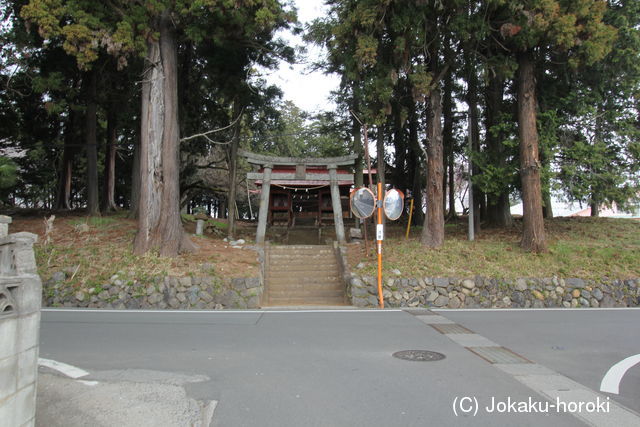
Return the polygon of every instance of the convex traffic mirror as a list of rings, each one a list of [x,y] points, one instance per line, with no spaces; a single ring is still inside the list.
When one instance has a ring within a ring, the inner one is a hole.
[[[388,219],[393,221],[398,219],[402,214],[404,207],[404,195],[401,191],[394,189],[390,189],[386,194],[384,198],[383,206],[384,212]]]
[[[375,195],[371,190],[365,187],[363,187],[351,192],[350,199],[351,210],[356,217],[362,219],[372,216],[375,209]]]

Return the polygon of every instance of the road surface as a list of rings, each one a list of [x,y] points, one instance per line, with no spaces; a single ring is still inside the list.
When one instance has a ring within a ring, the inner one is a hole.
[[[141,390],[136,402],[154,401],[155,408],[175,404],[180,394],[183,420],[199,412],[213,412],[211,426],[313,426],[538,425],[545,423],[561,426],[588,425],[640,425],[640,365],[633,366],[621,377],[619,394],[599,393],[600,382],[612,365],[640,351],[640,334],[636,325],[640,310],[438,311],[362,310],[213,312],[46,310],[42,316],[40,358],[71,364],[87,372],[81,379],[67,379],[79,394],[84,386],[93,403],[75,414],[100,411],[100,405],[122,406],[117,423],[127,425],[128,404],[116,395],[132,387],[175,387],[156,392]],[[40,369],[49,392],[39,394],[38,413],[40,425],[70,425],[63,406],[54,406],[50,399],[63,375],[48,368]],[[430,350],[446,356],[438,361],[406,361],[391,356],[400,350]],[[129,425],[144,425],[133,415]]]

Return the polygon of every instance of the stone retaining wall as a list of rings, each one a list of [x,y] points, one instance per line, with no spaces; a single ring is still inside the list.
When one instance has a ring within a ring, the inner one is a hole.
[[[496,308],[593,307],[634,307],[640,305],[640,279],[595,281],[576,278],[521,278],[512,280],[502,279],[490,279],[478,276],[473,279],[451,278],[386,278],[383,284],[383,293],[386,307],[480,308]],[[359,307],[374,307],[378,305],[377,278],[362,276],[352,273],[348,283],[348,295],[353,305]]]
[[[115,274],[108,282],[88,289],[74,290],[64,283],[67,273],[61,271],[53,274],[51,278],[44,283],[43,292],[43,305],[53,307],[74,307],[128,309],[221,309],[226,308],[237,309],[260,308],[263,286],[261,278],[244,278],[224,279],[210,276],[158,277],[147,280],[143,283],[124,273]]]

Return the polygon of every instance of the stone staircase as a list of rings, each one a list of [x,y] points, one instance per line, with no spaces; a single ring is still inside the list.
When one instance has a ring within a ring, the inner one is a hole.
[[[346,305],[345,287],[343,283],[333,247],[317,245],[286,245],[284,246],[269,246],[267,250],[267,259],[265,275],[266,292],[264,305],[269,306],[300,305]]]

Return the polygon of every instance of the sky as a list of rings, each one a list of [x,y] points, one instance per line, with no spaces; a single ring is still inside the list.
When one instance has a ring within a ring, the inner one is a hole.
[[[279,86],[284,91],[284,99],[292,101],[299,107],[310,112],[317,112],[321,110],[332,110],[335,105],[329,100],[330,92],[338,88],[340,80],[338,75],[326,75],[321,71],[309,71],[310,63],[323,56],[323,50],[315,46],[307,45],[306,61],[292,65],[282,61],[278,70],[272,71],[264,71],[264,76],[269,83]],[[318,17],[323,16],[325,8],[322,0],[295,0],[294,2],[298,10],[298,19],[303,25]],[[280,36],[290,41],[291,45],[305,45],[301,37],[282,32]]]

